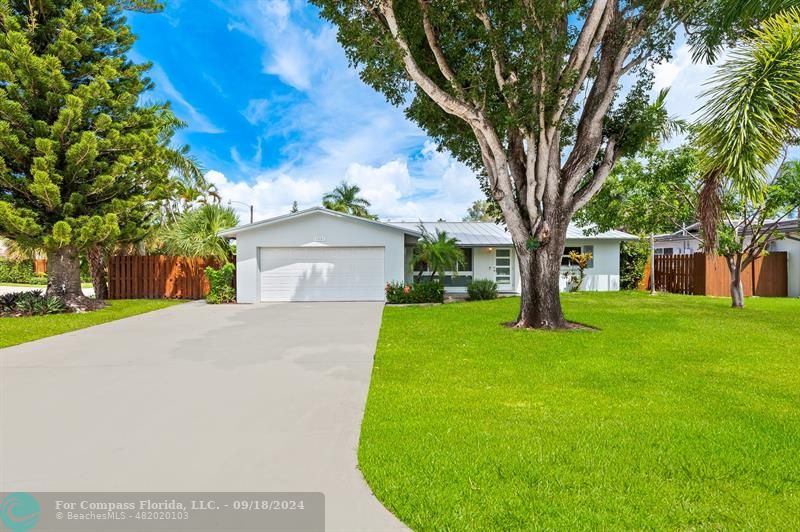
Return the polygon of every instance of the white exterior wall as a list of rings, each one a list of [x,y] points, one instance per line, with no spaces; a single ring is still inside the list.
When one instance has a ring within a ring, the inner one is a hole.
[[[619,275],[620,257],[620,241],[599,240],[581,241],[568,241],[565,246],[580,246],[589,245],[593,246],[593,266],[586,270],[586,276],[581,291],[618,291],[620,287]],[[561,283],[561,289],[566,290],[566,281],[562,276]],[[569,268],[562,267],[562,272]]]
[[[685,254],[692,254],[701,250],[701,244],[697,239],[691,238],[679,240],[673,240],[661,242],[656,241],[654,244],[655,249],[672,249],[674,255]]]
[[[237,235],[237,303],[255,303],[259,301],[260,285],[258,260],[260,247],[273,247],[337,246],[342,247],[376,246],[384,248],[384,272],[385,282],[403,281],[405,277],[404,256],[404,232],[391,228],[342,217],[337,217],[319,211],[307,215],[289,218],[274,223],[244,231]]]
[[[620,287],[620,240],[566,240],[565,247],[571,247],[584,246],[588,245],[593,246],[593,266],[586,270],[586,277],[582,289],[586,291],[618,291]],[[494,279],[494,248],[474,248],[473,255],[473,270],[475,279]],[[515,251],[512,247],[512,285],[518,294],[521,290],[521,281],[519,275],[519,267]],[[560,289],[566,291],[566,281],[562,276],[559,281]],[[561,267],[562,273],[569,268]]]
[[[788,297],[800,297],[800,242],[786,238],[774,243],[770,249],[775,252],[782,251],[787,252]]]

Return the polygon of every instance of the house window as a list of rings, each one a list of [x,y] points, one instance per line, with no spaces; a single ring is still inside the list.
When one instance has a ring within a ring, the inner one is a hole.
[[[458,265],[458,272],[471,272],[473,268],[473,248],[460,248],[464,255],[464,262]]]
[[[565,246],[561,261],[561,266],[573,266],[575,265],[569,257],[570,253],[574,251],[579,254],[586,253],[591,253],[592,257],[589,262],[587,266],[588,270],[594,267],[594,245],[586,245],[584,246]]]
[[[566,246],[562,255],[561,264],[563,266],[571,266],[574,264],[569,257],[570,253],[574,252],[579,254],[582,253],[582,248],[579,246]]]

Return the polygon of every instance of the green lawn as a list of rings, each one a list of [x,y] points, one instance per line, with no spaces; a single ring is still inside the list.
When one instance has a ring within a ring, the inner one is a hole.
[[[729,299],[623,293],[565,294],[564,305],[568,319],[598,327],[600,331],[549,332],[508,330],[498,324],[514,319],[519,299],[425,307],[386,307],[361,437],[358,461],[377,498],[414,530],[737,529],[795,530],[800,520],[800,299],[749,299],[744,310],[729,309]]]
[[[97,311],[77,314],[64,314],[38,317],[10,318],[0,318],[0,348],[6,347],[34,340],[96,325],[168,307],[183,302],[174,300],[116,300],[108,302],[110,306]]]

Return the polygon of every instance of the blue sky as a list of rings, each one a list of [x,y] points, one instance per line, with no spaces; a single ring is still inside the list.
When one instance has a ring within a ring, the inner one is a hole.
[[[358,184],[380,218],[398,220],[437,219],[460,220],[473,200],[482,198],[476,178],[468,168],[435,149],[435,145],[397,109],[386,103],[382,96],[360,82],[335,39],[335,29],[319,20],[315,9],[303,0],[171,0],[163,14],[129,14],[129,19],[139,39],[131,56],[136,60],[153,62],[150,76],[158,87],[149,97],[155,100],[170,100],[177,115],[188,123],[177,140],[190,145],[225,199],[254,204],[257,218],[286,213],[295,199],[302,208],[320,204],[320,196],[344,179]],[[656,67],[656,89],[671,84],[670,112],[689,118],[696,105],[694,97],[712,69],[692,64],[687,50],[680,45],[672,62]]]

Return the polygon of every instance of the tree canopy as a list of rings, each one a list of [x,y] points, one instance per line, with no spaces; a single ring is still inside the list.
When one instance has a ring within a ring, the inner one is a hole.
[[[697,196],[702,177],[697,151],[689,146],[683,146],[673,150],[665,150],[651,147],[638,157],[623,159],[616,165],[603,189],[576,216],[576,221],[582,225],[594,225],[599,232],[617,228],[641,236],[657,233],[671,232],[684,225],[692,224],[696,218]]]
[[[160,10],[160,3],[148,0],[2,0],[0,6],[0,155],[0,234],[23,245],[47,250],[54,262],[69,266],[66,270],[52,271],[50,290],[65,291],[63,273],[73,278],[76,255],[92,246],[111,243],[118,239],[134,240],[142,236],[154,211],[152,206],[168,197],[175,188],[169,172],[175,167],[176,156],[186,153],[171,146],[173,134],[183,124],[173,115],[168,104],[142,102],[142,97],[153,85],[145,74],[150,65],[134,63],[126,57],[136,39],[126,22],[123,9]],[[74,278],[69,287],[75,289]]]
[[[371,219],[377,219],[377,217],[371,214],[368,209],[371,205],[369,201],[359,195],[361,191],[360,186],[343,181],[330,192],[326,193],[323,197],[323,206],[329,209],[360,217]]]
[[[407,116],[458,159],[471,166],[482,179],[487,194],[499,207],[516,249],[522,286],[522,299],[518,327],[567,327],[560,308],[558,271],[569,219],[599,191],[619,157],[636,153],[644,143],[663,132],[666,115],[662,104],[649,102],[653,64],[668,58],[681,15],[668,0],[554,2],[550,0],[511,2],[500,0],[311,0],[338,29],[338,39],[363,80],[396,105],[405,105]],[[623,77],[631,88],[625,97],[618,97]]]

